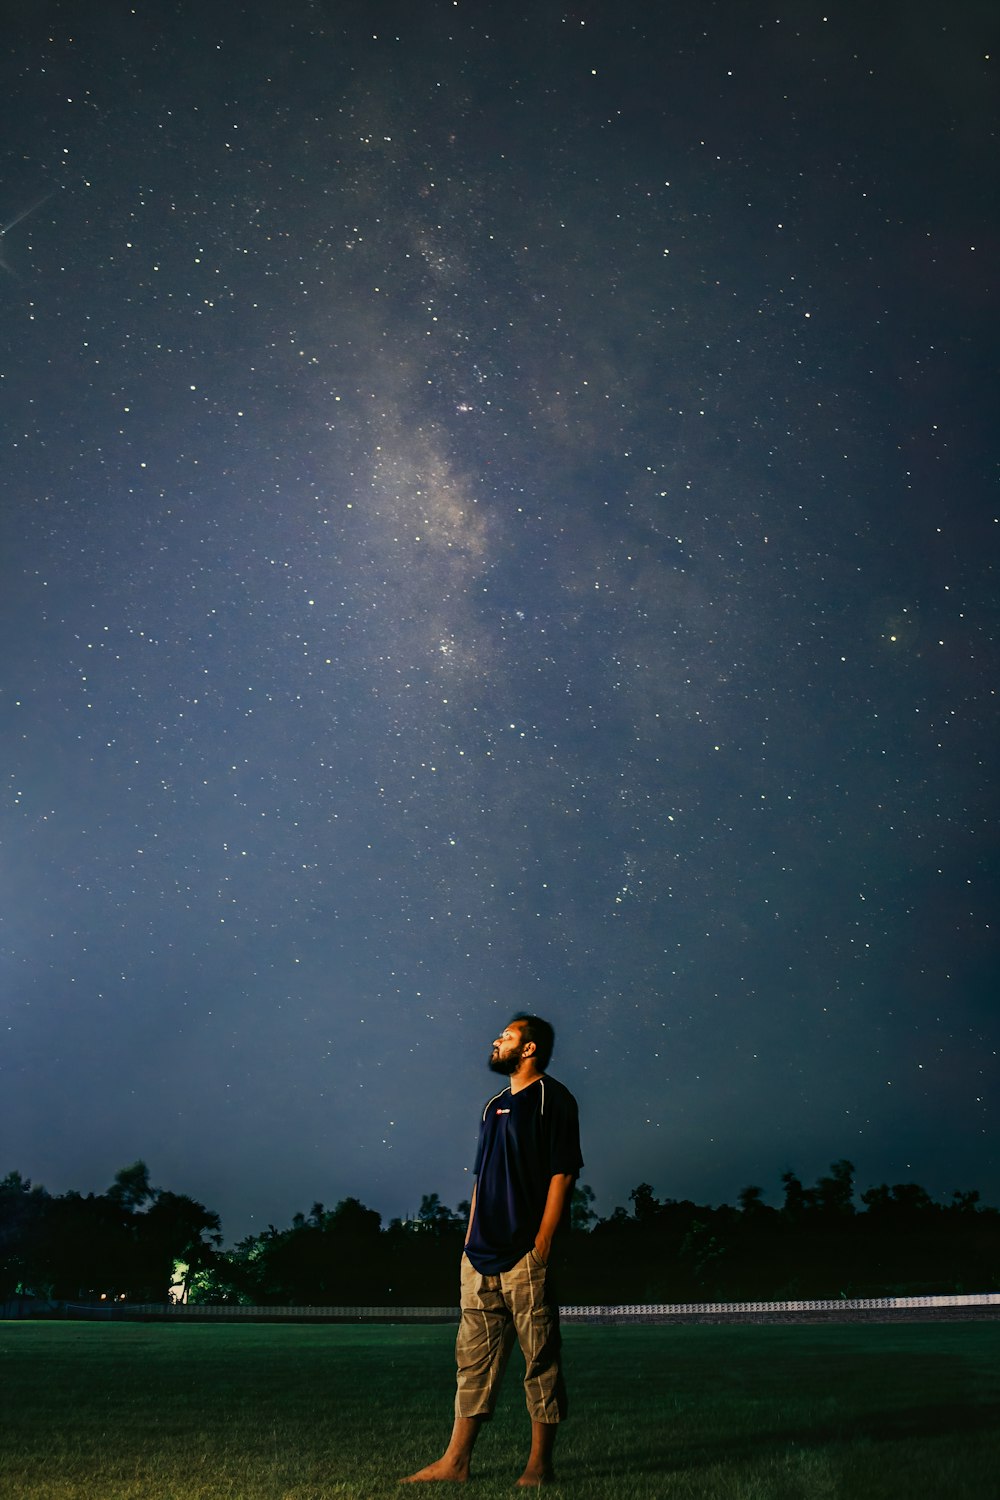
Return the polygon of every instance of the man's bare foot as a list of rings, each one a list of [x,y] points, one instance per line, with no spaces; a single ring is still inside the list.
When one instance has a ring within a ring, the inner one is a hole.
[[[465,1482],[469,1480],[470,1466],[468,1460],[453,1460],[446,1455],[417,1472],[400,1480],[399,1483],[430,1482]]]
[[[398,1483],[443,1482],[467,1482],[470,1476],[471,1457],[482,1423],[482,1418],[456,1416],[450,1439],[444,1453],[440,1459],[411,1475],[404,1477]]]
[[[518,1487],[535,1487],[555,1482],[555,1476],[551,1468],[536,1469],[529,1465],[516,1482]]]

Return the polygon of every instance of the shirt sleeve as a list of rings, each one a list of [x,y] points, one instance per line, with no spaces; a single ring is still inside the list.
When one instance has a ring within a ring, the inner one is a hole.
[[[577,1176],[583,1165],[580,1143],[578,1107],[575,1098],[566,1090],[560,1090],[553,1103],[549,1141],[549,1176],[563,1174]]]

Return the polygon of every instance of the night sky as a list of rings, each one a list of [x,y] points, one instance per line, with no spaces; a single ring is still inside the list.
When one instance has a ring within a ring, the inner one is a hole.
[[[941,1200],[966,1187],[997,1204],[998,503],[996,482],[997,14],[994,3],[494,3],[468,1],[19,4],[4,6],[0,291],[3,795],[0,816],[0,1164],[56,1191],[101,1191],[138,1156],[158,1183],[219,1211],[227,1241],[352,1194],[388,1217],[468,1197],[490,1041],[515,1009],[550,1016],[558,1034],[552,1070],[579,1098],[586,1180],[605,1215],[644,1179],[659,1196],[718,1203],[757,1183],[775,1203],[786,1168],[810,1182],[842,1156],[856,1163],[858,1187],[916,1180]]]

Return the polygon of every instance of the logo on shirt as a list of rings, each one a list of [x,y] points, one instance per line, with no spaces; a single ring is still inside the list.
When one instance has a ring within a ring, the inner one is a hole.
[[[499,1115],[509,1114],[511,1112],[510,1108],[499,1108],[499,1106],[496,1110],[496,1114]]]

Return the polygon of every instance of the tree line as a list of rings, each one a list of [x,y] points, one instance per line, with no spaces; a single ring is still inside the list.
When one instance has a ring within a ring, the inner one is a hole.
[[[940,1204],[916,1183],[873,1186],[856,1198],[854,1165],[840,1159],[809,1188],[791,1170],[782,1175],[782,1206],[769,1206],[759,1185],[743,1188],[734,1207],[657,1198],[650,1183],[641,1183],[629,1193],[630,1206],[599,1217],[589,1185],[575,1187],[567,1230],[557,1242],[554,1270],[563,1302],[591,1304],[864,1297],[994,1291],[1000,1279],[1000,1211],[982,1204],[976,1191],[957,1192]],[[172,1294],[195,1302],[277,1306],[454,1305],[458,1264],[468,1216],[467,1202],[451,1211],[435,1193],[424,1195],[414,1218],[388,1222],[354,1196],[295,1215],[287,1229],[269,1228],[223,1250],[219,1216],[193,1199],[152,1186],[145,1162],[122,1168],[106,1193],[52,1195],[14,1172],[0,1182],[0,1302],[27,1295],[58,1304],[112,1300],[163,1302]]]
[[[187,1276],[196,1275],[219,1255],[222,1238],[219,1216],[189,1197],[151,1186],[147,1164],[139,1161],[119,1171],[105,1194],[84,1196],[74,1190],[55,1197],[14,1171],[0,1181],[0,1302],[22,1295],[65,1301],[126,1297],[135,1300],[165,1301],[179,1262],[188,1267]]]

